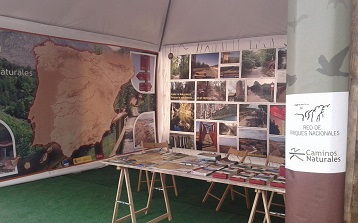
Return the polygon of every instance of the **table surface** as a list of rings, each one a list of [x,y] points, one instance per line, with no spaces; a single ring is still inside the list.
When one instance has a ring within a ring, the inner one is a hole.
[[[159,168],[156,166],[165,163],[170,163],[174,161],[163,161],[159,164],[149,165],[148,166],[144,165],[140,165],[121,163],[112,161],[117,157],[123,157],[131,155],[136,155],[143,154],[142,150],[140,152],[135,152],[135,153],[119,155],[109,158],[102,160],[103,164],[134,169],[143,170],[153,171],[154,172],[167,174],[184,177],[211,182],[214,182],[239,186],[249,188],[275,192],[285,194],[285,188],[274,187],[267,185],[260,185],[254,184],[247,182],[239,182],[227,179],[214,178],[211,175],[205,176],[194,174],[189,172],[179,171],[168,169]],[[261,165],[253,164],[253,166],[262,167],[266,167]],[[181,150],[180,153],[186,154],[185,150]],[[192,152],[188,151],[188,155],[192,156]],[[149,149],[144,152],[150,151]]]

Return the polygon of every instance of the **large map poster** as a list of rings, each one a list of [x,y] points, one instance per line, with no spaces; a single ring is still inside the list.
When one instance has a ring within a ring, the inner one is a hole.
[[[60,168],[107,157],[114,154],[133,151],[141,140],[154,142],[156,137],[155,120],[155,79],[156,55],[141,51],[134,51],[123,47],[72,40],[0,29],[0,177],[7,178]],[[117,142],[123,129],[123,143]]]

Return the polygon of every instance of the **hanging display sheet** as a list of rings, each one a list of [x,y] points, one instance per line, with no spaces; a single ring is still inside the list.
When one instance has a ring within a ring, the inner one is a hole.
[[[134,151],[141,141],[156,142],[155,112],[156,108],[155,84],[156,78],[156,54],[118,46],[45,36],[8,30],[0,30],[0,178],[8,180],[14,177],[49,171],[101,159],[117,153],[124,153]]]
[[[290,120],[287,125],[287,133],[286,168],[296,171],[320,173],[336,173],[345,172],[346,168],[347,121],[348,115],[348,92],[328,92],[326,93],[295,94],[287,95],[287,106],[289,113],[287,113],[287,120]]]
[[[249,150],[249,155],[254,156],[265,157],[269,154],[285,157],[285,115],[286,77],[286,36],[275,36],[273,37],[266,37],[193,44],[183,44],[167,47],[164,51],[173,56],[171,60],[170,79],[171,86],[170,125],[170,142],[172,146],[176,147],[226,153],[232,147],[241,150]]]

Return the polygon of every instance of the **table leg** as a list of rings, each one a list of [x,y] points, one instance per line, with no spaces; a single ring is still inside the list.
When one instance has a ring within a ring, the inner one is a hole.
[[[219,202],[216,208],[216,211],[219,211],[227,195],[230,190],[230,185],[228,185],[225,190],[220,200],[219,201]]]
[[[168,220],[171,221],[172,219],[171,211],[170,209],[169,200],[167,192],[166,184],[165,179],[165,174],[161,173],[160,174],[161,184],[162,186],[164,198],[167,212],[168,216]]]
[[[124,173],[122,168],[118,169],[120,170],[120,174],[117,190],[116,198],[115,203],[114,210],[112,218],[112,223],[114,223],[116,220],[118,209],[119,203],[118,201],[120,200],[121,192],[123,184],[124,177]]]
[[[155,180],[156,174],[154,171],[152,174],[151,186],[150,184],[148,199],[147,202],[147,207],[146,205],[147,211],[145,213],[146,215],[149,211],[149,210],[151,203],[153,192]]]
[[[268,206],[267,197],[267,191],[262,191],[261,193],[263,202],[265,215],[265,219],[267,220],[267,223],[271,223],[269,210]]]
[[[136,223],[136,215],[134,207],[134,203],[131,188],[129,175],[128,168],[123,168],[126,182],[126,186],[128,199],[130,210],[130,212],[132,223]]]
[[[271,205],[273,198],[273,197],[275,193],[276,192],[271,192],[270,198],[268,202],[268,210],[270,210]],[[263,223],[266,223],[266,218],[264,218]]]
[[[256,194],[255,196],[253,205],[251,211],[248,223],[253,223],[254,218],[256,210],[259,197],[261,193],[261,190],[255,189]]]

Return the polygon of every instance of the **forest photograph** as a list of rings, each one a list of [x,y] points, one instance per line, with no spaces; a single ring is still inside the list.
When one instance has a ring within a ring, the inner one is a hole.
[[[171,60],[171,70],[170,68],[171,74],[171,79],[189,79],[189,55],[176,55],[178,56],[174,56]]]
[[[242,70],[241,77],[244,78],[251,78],[270,77],[274,77],[275,75],[275,65],[276,49],[274,48],[269,48],[271,49],[248,50],[246,50],[242,51],[242,61],[241,66]]]
[[[236,104],[232,104],[212,103],[197,103],[196,110],[196,119],[213,120],[237,121],[237,106]]]
[[[194,104],[192,103],[171,103],[171,113],[170,126],[170,130],[174,131],[193,132],[194,132]]]
[[[171,148],[181,148],[190,149],[194,149],[195,142],[194,141],[194,136],[193,134],[175,133],[170,133],[169,139],[169,143]]]
[[[195,82],[193,81],[173,81],[175,82],[171,82],[171,100],[186,100],[190,101],[194,100],[195,96]]]
[[[225,101],[226,99],[226,82],[224,81],[198,81],[197,84],[197,100],[200,101]]]

